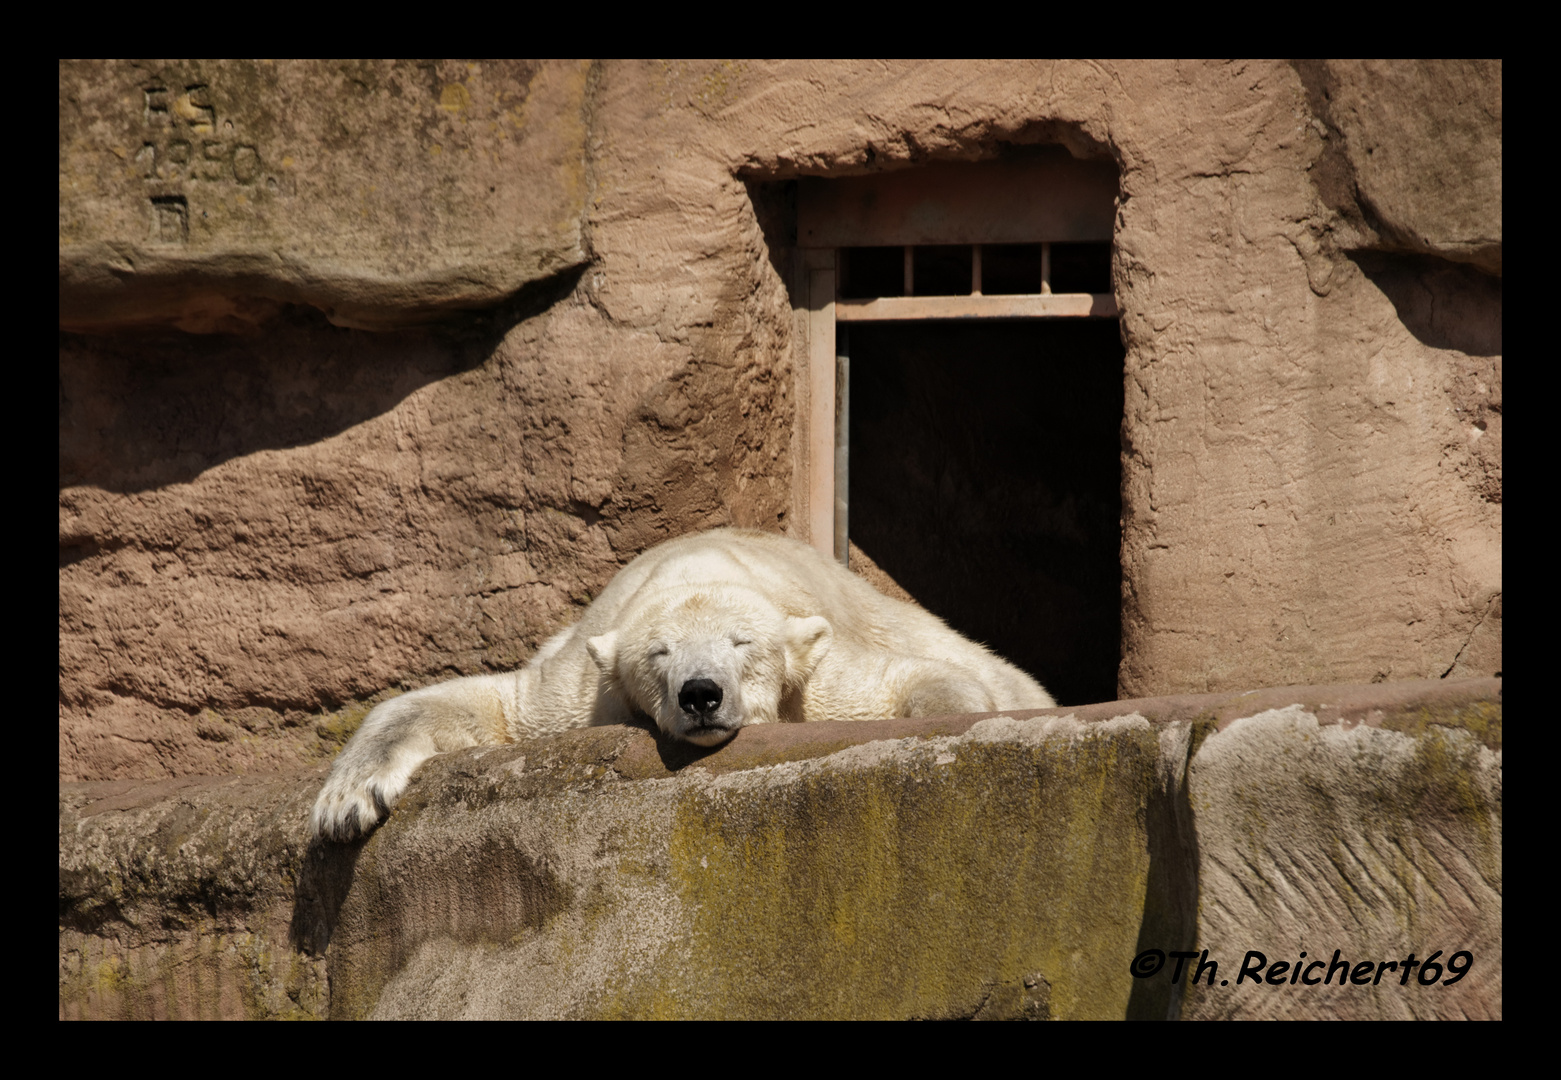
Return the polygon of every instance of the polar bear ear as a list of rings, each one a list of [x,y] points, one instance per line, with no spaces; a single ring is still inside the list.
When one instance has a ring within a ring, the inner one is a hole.
[[[617,636],[617,631],[612,631],[586,641],[586,649],[604,676],[612,676],[615,671]]]
[[[832,645],[833,633],[831,624],[822,615],[806,618],[789,617],[786,622],[786,653],[789,679],[798,684],[806,681]]]

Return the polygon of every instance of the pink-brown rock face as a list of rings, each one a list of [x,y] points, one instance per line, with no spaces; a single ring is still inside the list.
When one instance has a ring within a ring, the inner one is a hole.
[[[587,189],[585,136],[590,74],[589,64],[423,62],[109,61],[69,63],[60,68],[60,250],[62,329],[90,330],[168,324],[199,332],[242,329],[274,315],[281,304],[302,301],[321,307],[337,325],[386,328],[414,322],[444,311],[488,307],[528,283],[585,262],[581,218]]]
[[[1126,347],[1122,459],[1121,694],[1136,696],[1274,685],[1493,675],[1501,669],[1501,65],[1493,64],[697,62],[356,65],[156,62],[60,65],[60,779],[68,781],[228,773],[309,763],[330,754],[369,700],[451,675],[512,667],[576,614],[627,560],[660,539],[719,524],[805,532],[805,365],[789,181],[1000,157],[1015,145],[1059,144],[1120,169],[1112,281]]]

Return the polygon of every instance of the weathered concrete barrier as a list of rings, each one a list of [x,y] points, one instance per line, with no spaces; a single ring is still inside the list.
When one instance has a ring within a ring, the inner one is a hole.
[[[1119,702],[1032,714],[751,728],[717,751],[662,744],[640,729],[604,728],[430,761],[385,826],[358,845],[308,844],[305,815],[322,775],[62,785],[60,825],[60,1016],[1149,1018],[1501,1016],[1501,680],[1282,689]]]

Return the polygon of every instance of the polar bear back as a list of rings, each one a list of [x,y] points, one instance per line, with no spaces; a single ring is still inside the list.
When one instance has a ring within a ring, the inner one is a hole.
[[[821,615],[831,622],[838,642],[858,648],[960,664],[992,677],[994,661],[1004,674],[1023,675],[982,646],[959,635],[938,618],[920,607],[883,595],[864,580],[804,542],[778,535],[743,529],[723,528],[672,540],[645,552],[626,567],[593,603],[578,628],[586,638],[615,628],[644,595],[680,586],[738,585],[761,593],[786,616],[801,618]]]

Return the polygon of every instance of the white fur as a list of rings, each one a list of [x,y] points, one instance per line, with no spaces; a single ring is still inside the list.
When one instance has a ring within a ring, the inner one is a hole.
[[[319,836],[347,840],[371,829],[399,798],[417,766],[435,754],[475,745],[494,745],[585,726],[651,718],[666,735],[703,745],[719,744],[747,724],[810,720],[860,720],[1049,707],[1056,703],[1033,678],[948,627],[923,609],[889,598],[804,543],[771,534],[723,528],[665,543],[637,557],[615,577],[575,626],[552,637],[524,667],[514,673],[458,679],[409,693],[376,707],[338,758],[313,810],[312,829]]]

